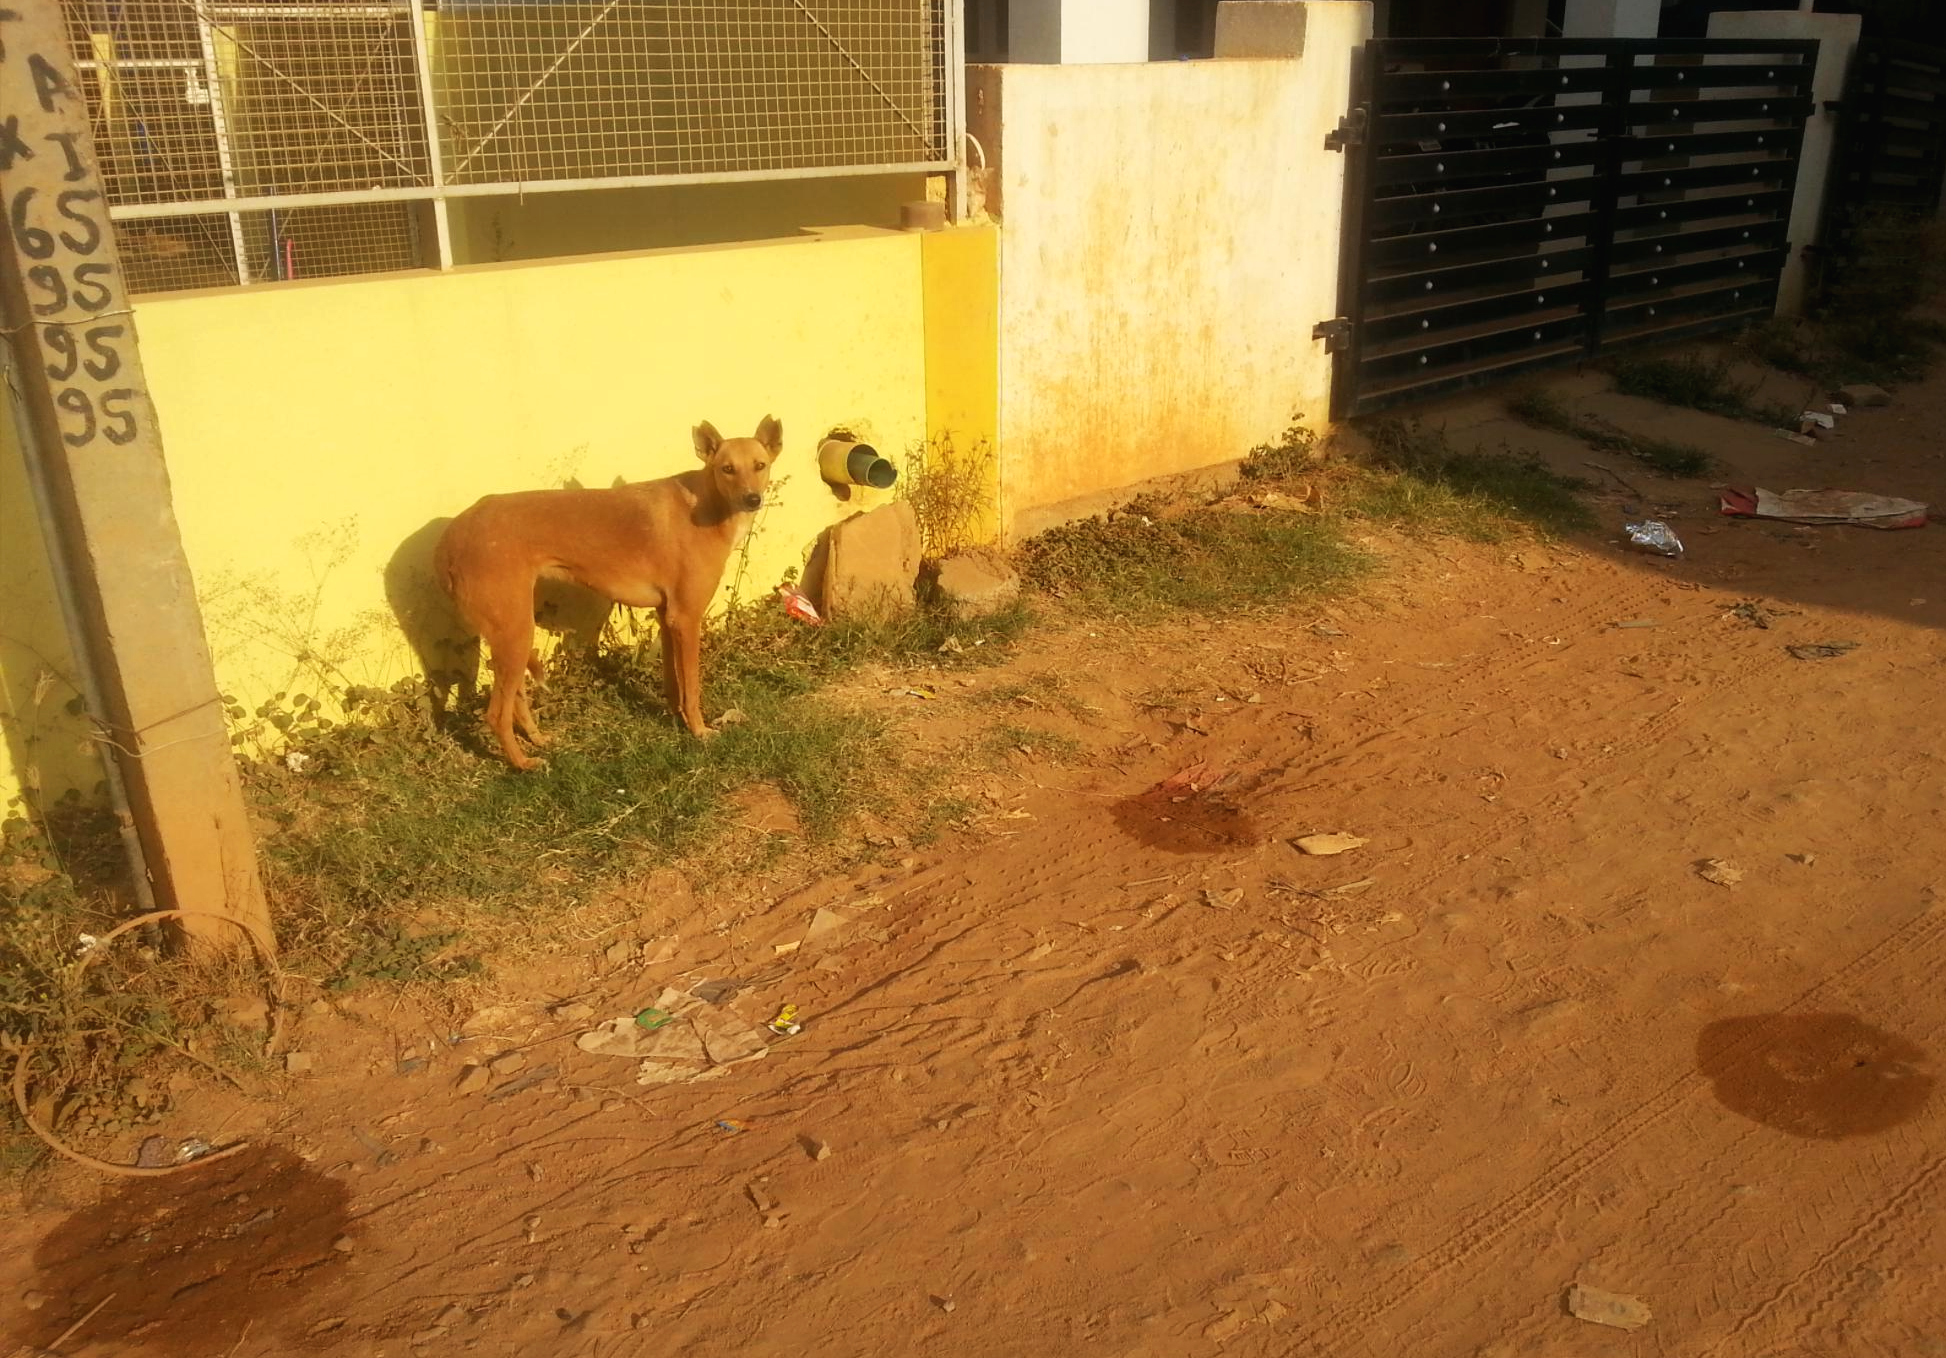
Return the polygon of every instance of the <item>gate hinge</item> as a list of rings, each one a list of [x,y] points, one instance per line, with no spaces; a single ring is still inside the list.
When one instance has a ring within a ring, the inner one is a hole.
[[[1349,147],[1364,146],[1368,124],[1368,109],[1361,106],[1353,109],[1347,117],[1341,119],[1337,129],[1326,134],[1324,143],[1325,149],[1342,152]]]
[[[1312,332],[1314,340],[1323,340],[1326,354],[1335,354],[1348,347],[1351,341],[1353,326],[1348,318],[1339,317],[1316,323]]]

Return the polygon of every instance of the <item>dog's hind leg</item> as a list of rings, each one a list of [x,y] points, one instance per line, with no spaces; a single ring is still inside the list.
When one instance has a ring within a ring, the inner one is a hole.
[[[525,687],[528,676],[527,659],[532,649],[532,623],[524,621],[496,630],[485,638],[491,657],[493,681],[486,714],[488,725],[509,762],[521,770],[537,768],[538,762],[523,751],[515,735],[516,721],[525,729],[530,729],[531,717]]]
[[[530,689],[535,686],[545,687],[545,672],[537,648],[530,648],[518,692],[518,699],[513,719],[515,724],[531,743],[537,746],[545,746],[551,742],[539,729],[531,704]]]

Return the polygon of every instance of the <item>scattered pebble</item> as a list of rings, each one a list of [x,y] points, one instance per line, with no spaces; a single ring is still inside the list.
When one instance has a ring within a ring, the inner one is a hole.
[[[1334,856],[1355,850],[1367,844],[1368,840],[1357,836],[1343,833],[1305,835],[1294,842],[1301,853],[1311,856]]]
[[[349,1235],[341,1235],[334,1240],[333,1249],[340,1253],[351,1253],[355,1247],[354,1243]]]
[[[456,1089],[463,1094],[471,1094],[481,1092],[491,1083],[491,1076],[487,1068],[475,1065],[468,1065],[462,1071],[456,1083]]]
[[[520,1052],[508,1052],[489,1061],[488,1068],[493,1074],[501,1076],[511,1075],[523,1069],[526,1063],[525,1057]]]
[[[1635,1297],[1609,1292],[1577,1283],[1569,1288],[1566,1299],[1569,1312],[1577,1318],[1615,1328],[1630,1330],[1642,1328],[1652,1320],[1652,1314],[1648,1307]]]
[[[315,1067],[315,1056],[310,1052],[294,1051],[286,1054],[284,1063],[288,1074],[302,1074],[311,1073]]]
[[[555,1005],[549,1011],[550,1016],[559,1021],[571,1023],[583,1023],[592,1019],[596,1012],[592,1006],[576,1001],[570,1001]]]
[[[956,1309],[956,1303],[953,1299],[935,1296],[932,1301],[942,1312],[951,1313]]]
[[[45,1306],[47,1299],[44,1293],[30,1289],[21,1296],[22,1305],[29,1311],[38,1311]]]

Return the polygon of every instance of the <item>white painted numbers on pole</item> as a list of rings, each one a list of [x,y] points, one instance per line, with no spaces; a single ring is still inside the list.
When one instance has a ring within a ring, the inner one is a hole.
[[[6,225],[19,258],[30,324],[38,326],[63,442],[77,451],[101,443],[125,447],[141,435],[146,402],[125,358],[131,331],[110,243],[107,206],[97,177],[85,158],[74,114],[63,105],[83,99],[67,75],[65,53],[47,54],[22,44],[17,10],[0,8],[0,171],[6,190]]]

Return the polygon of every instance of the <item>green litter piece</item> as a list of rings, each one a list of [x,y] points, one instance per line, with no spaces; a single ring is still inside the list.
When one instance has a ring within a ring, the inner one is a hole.
[[[671,1022],[675,1016],[657,1008],[651,1007],[638,1012],[635,1016],[635,1024],[646,1031],[654,1031]]]

